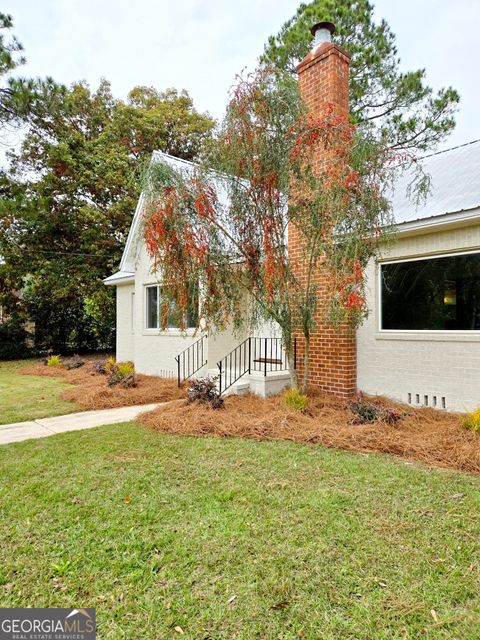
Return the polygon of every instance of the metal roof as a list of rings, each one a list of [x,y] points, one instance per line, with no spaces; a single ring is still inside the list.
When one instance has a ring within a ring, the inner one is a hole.
[[[430,192],[425,201],[416,204],[414,199],[408,197],[407,189],[413,178],[413,170],[408,170],[396,181],[392,198],[392,209],[395,221],[399,224],[451,213],[455,213],[473,209],[480,207],[480,139],[469,143],[427,156],[419,160],[425,172],[430,178]]]
[[[103,280],[104,284],[108,285],[113,284],[117,284],[121,282],[125,282],[134,279],[136,273],[132,272],[123,271],[119,271],[108,277]]]

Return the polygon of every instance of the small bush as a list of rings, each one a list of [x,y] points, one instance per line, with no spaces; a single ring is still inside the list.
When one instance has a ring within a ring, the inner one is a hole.
[[[93,371],[98,374],[105,375],[111,373],[112,370],[116,363],[115,357],[111,356],[106,360],[99,360],[94,363],[93,367]]]
[[[134,387],[136,386],[136,381],[133,362],[128,362],[121,363],[114,363],[109,370],[110,372],[108,383],[109,386],[119,385],[125,388]]]
[[[79,355],[75,355],[70,358],[64,362],[64,367],[68,370],[76,369],[79,368],[85,364],[85,361],[81,359]]]
[[[33,354],[27,343],[29,335],[24,326],[23,322],[17,318],[12,318],[0,323],[0,360],[5,360],[21,358],[25,358]]]
[[[304,412],[308,409],[308,398],[306,394],[301,394],[298,388],[294,387],[287,390],[284,394],[284,399],[287,406],[295,411]]]
[[[365,424],[377,422],[383,422],[391,426],[396,425],[402,417],[402,414],[392,407],[385,407],[370,401],[366,400],[362,393],[359,393],[355,401],[350,404],[350,409],[354,415],[352,422],[354,424]]]
[[[402,419],[403,415],[397,410],[391,407],[382,407],[381,414],[381,421],[390,426],[394,426]]]
[[[476,432],[480,432],[480,407],[475,410],[466,414],[467,415],[463,417],[462,422],[463,427],[472,431]]]
[[[61,366],[62,363],[60,355],[51,355],[47,360],[46,364],[50,367],[57,367]]]
[[[191,381],[190,386],[187,391],[188,395],[187,402],[189,403],[196,402],[207,405],[214,409],[221,409],[224,405],[224,401],[216,385],[217,377],[208,377],[193,380]]]

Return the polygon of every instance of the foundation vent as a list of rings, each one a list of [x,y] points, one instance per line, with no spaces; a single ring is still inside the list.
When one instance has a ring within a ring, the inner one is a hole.
[[[444,396],[424,394],[408,392],[407,397],[407,401],[409,405],[416,406],[431,407],[439,409],[446,409],[447,407],[446,397]]]

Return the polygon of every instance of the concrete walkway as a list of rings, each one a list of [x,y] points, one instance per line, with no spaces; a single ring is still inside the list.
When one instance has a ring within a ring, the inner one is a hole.
[[[135,419],[142,413],[152,410],[160,406],[160,404],[149,404],[82,412],[12,424],[0,425],[0,445],[30,439],[40,438],[71,431],[87,429],[99,426],[130,421]]]

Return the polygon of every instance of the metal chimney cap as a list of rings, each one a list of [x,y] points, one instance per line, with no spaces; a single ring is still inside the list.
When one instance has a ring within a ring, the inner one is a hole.
[[[331,35],[334,35],[336,30],[335,25],[331,22],[326,21],[322,21],[317,23],[312,26],[310,31],[311,31],[312,36],[315,36],[317,30],[321,29],[325,29],[329,31]]]

